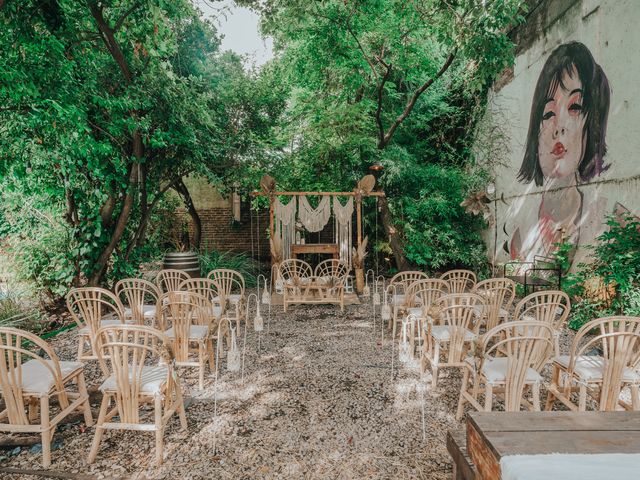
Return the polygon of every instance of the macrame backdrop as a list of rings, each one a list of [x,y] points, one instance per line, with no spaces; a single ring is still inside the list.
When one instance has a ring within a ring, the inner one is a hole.
[[[339,246],[340,260],[351,266],[352,244],[352,219],[354,208],[354,202],[353,197],[349,198],[345,205],[342,205],[337,197],[333,197],[333,208],[335,219],[335,237]]]
[[[296,197],[291,197],[289,203],[285,205],[282,204],[280,200],[276,198],[274,203],[275,227],[275,233],[282,241],[282,259],[285,260],[291,258],[291,246],[295,241],[295,235],[296,231],[295,227],[296,211]]]
[[[300,196],[299,199],[298,218],[307,231],[312,232],[317,232],[322,230],[328,222],[330,218],[331,213],[330,196],[323,196],[320,201],[317,208],[315,209],[310,205],[306,196]]]

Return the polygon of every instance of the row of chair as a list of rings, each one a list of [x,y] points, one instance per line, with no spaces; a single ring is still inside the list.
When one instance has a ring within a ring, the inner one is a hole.
[[[163,270],[154,283],[141,279],[125,279],[118,282],[113,292],[100,288],[73,288],[67,295],[68,308],[79,327],[78,362],[62,361],[45,341],[30,333],[14,328],[0,328],[0,386],[6,407],[0,414],[0,431],[15,432],[38,432],[42,437],[43,463],[46,469],[51,463],[51,441],[57,425],[72,412],[81,411],[88,427],[93,423],[84,376],[84,361],[97,360],[105,377],[99,388],[103,396],[88,462],[95,460],[105,429],[121,429],[154,431],[156,436],[156,461],[162,463],[163,431],[174,413],[178,413],[182,426],[186,429],[186,418],[180,383],[175,367],[197,367],[199,372],[199,388],[203,389],[206,363],[212,370],[222,347],[217,343],[234,327],[239,328],[244,309],[244,280],[239,273],[231,271],[211,272],[207,278],[193,279],[178,270]],[[153,419],[147,423],[140,415],[140,408],[147,403],[153,407]],[[57,398],[57,403],[51,404],[51,398]]]
[[[467,402],[477,409],[491,410],[494,394],[503,395],[506,409],[519,410],[522,405],[540,411],[541,370],[548,364],[554,367],[546,406],[549,410],[556,399],[575,410],[585,410],[587,396],[591,395],[602,410],[624,407],[635,410],[640,407],[638,394],[640,351],[639,319],[635,317],[611,317],[593,320],[576,334],[570,353],[562,355],[559,339],[570,312],[570,299],[564,292],[553,290],[538,291],[526,296],[512,309],[515,296],[515,283],[508,278],[496,278],[477,282],[472,271],[457,270],[446,273],[437,279],[431,279],[421,272],[403,272],[392,279],[388,287],[394,306],[393,327],[401,320],[403,327],[402,338],[411,357],[418,346],[422,371],[431,368],[433,388],[437,386],[439,368],[457,367],[464,372],[458,411],[460,417]],[[630,387],[631,404],[620,401],[619,394],[623,387]],[[603,355],[584,355],[596,346],[602,350]],[[484,407],[476,400],[481,390],[485,393]],[[522,396],[525,390],[531,393],[531,403]],[[580,394],[576,405],[571,398],[573,392]]]

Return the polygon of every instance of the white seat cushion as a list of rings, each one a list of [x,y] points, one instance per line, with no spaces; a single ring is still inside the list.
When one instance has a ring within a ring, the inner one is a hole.
[[[403,294],[394,294],[391,299],[391,302],[396,305],[400,305],[404,304],[406,296]]]
[[[142,306],[142,312],[144,317],[147,318],[151,318],[155,317],[156,311],[156,306],[154,305],[146,305],[146,304]],[[125,316],[130,317],[132,314],[132,309],[129,307],[125,307]]]
[[[581,356],[576,359],[574,371],[582,380],[589,382],[598,381],[602,381],[602,374],[604,363],[604,359],[600,356]],[[626,368],[623,377],[623,381],[631,383],[640,383],[640,373],[629,368]],[[554,362],[560,365],[566,369],[568,369],[570,359],[570,355],[561,355],[554,358]]]
[[[155,395],[161,393],[163,385],[165,384],[167,380],[168,370],[166,365],[161,365],[157,366],[143,366],[141,377],[140,393],[147,395]],[[114,375],[111,375],[104,381],[100,387],[100,389],[103,393],[108,391],[113,392],[117,391],[117,383]]]
[[[431,327],[431,335],[436,341],[441,342],[445,342],[450,340],[450,327],[445,325],[439,325]],[[469,330],[466,330],[464,340],[467,341],[472,341],[477,338],[477,335],[473,332]]]
[[[48,394],[51,389],[55,386],[54,378],[50,370],[39,360],[32,359],[22,365],[22,389],[24,393],[44,395]],[[75,372],[84,368],[82,362],[60,361],[59,363],[63,382],[66,377]],[[46,361],[51,364],[51,360]]]
[[[189,340],[201,340],[207,337],[209,331],[207,326],[201,325],[191,325],[189,332]],[[170,338],[174,338],[175,336],[173,327],[165,331],[165,334]]]
[[[506,377],[508,365],[508,357],[498,357],[494,358],[485,359],[481,371],[488,383],[494,384],[499,383],[503,383],[506,381]],[[542,377],[536,371],[528,367],[525,382],[528,383],[538,383],[542,381]],[[475,363],[475,359],[471,357],[467,357],[466,362],[473,366]]]
[[[102,320],[101,323],[100,327],[103,327],[113,325],[119,325],[123,323],[118,320]],[[87,326],[80,328],[78,332],[81,335],[88,335],[91,333],[88,324]]]
[[[474,308],[474,314],[478,317],[482,315],[483,311],[483,306],[481,305],[476,305]],[[509,312],[505,309],[504,308],[500,308],[499,313],[499,317],[502,318],[508,318],[509,316]]]
[[[240,294],[230,294],[227,298],[230,304],[235,305],[241,302],[243,296]]]

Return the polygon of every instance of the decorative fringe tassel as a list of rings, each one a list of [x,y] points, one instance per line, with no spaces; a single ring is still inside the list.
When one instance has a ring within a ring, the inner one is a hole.
[[[264,330],[264,321],[259,310],[259,308],[256,313],[256,315],[254,319],[254,331],[256,332],[260,332]]]
[[[266,282],[265,282],[261,300],[262,304],[267,305],[268,305],[271,303],[271,299],[269,291],[268,291]]]

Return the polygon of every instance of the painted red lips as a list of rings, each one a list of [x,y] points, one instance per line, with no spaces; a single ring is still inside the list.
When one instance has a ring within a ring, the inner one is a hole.
[[[552,152],[550,152],[554,155],[559,156],[563,155],[566,151],[565,147],[561,142],[557,142],[554,146]]]

